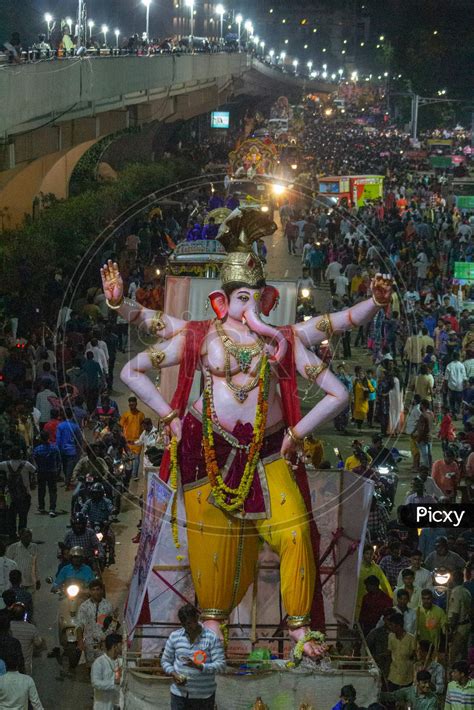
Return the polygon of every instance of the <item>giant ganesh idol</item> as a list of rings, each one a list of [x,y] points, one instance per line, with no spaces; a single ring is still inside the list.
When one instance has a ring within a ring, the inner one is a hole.
[[[123,296],[123,283],[116,264],[109,261],[101,271],[104,291],[110,307],[117,310],[123,318],[158,337],[158,342],[131,360],[121,372],[122,381],[168,425],[172,439],[171,465],[179,466],[179,482],[184,492],[188,549],[193,581],[205,625],[221,636],[220,626],[242,599],[254,577],[260,540],[265,540],[280,558],[281,591],[290,635],[295,642],[304,642],[304,654],[317,657],[322,652],[311,628],[321,616],[322,598],[316,582],[317,530],[311,515],[306,475],[296,453],[306,436],[348,406],[348,391],[310,348],[333,335],[369,322],[390,301],[392,284],[390,277],[377,274],[371,285],[372,297],[348,309],[281,328],[269,326],[260,317],[269,315],[279,296],[277,289],[265,283],[263,264],[251,247],[255,241],[276,231],[276,225],[264,214],[252,208],[238,208],[222,223],[219,236],[228,253],[221,270],[222,289],[208,294],[216,318],[205,321],[186,321],[144,308]],[[171,403],[166,402],[145,372],[180,364],[178,387]],[[297,373],[322,389],[327,394],[301,419],[296,380]],[[195,369],[202,371],[204,387],[198,400],[187,406]],[[169,477],[170,458],[167,454],[162,465],[161,477]]]

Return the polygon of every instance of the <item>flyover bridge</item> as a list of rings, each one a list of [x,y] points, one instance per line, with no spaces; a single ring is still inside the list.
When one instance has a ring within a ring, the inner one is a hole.
[[[117,56],[79,57],[45,60],[17,65],[0,66],[0,208],[8,211],[6,227],[18,224],[26,213],[31,213],[33,199],[39,194],[53,192],[59,198],[67,197],[70,176],[79,159],[94,143],[108,135],[154,122],[160,123],[188,119],[215,109],[233,96],[243,94],[267,96],[282,93],[298,99],[303,89],[327,93],[331,87],[282,73],[248,54],[223,52],[207,54],[160,54],[148,56]]]

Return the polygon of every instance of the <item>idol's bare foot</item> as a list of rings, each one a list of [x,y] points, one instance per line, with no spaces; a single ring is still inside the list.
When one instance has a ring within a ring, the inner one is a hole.
[[[309,658],[320,659],[325,653],[326,647],[314,640],[310,640],[305,643],[303,649],[303,654]],[[311,630],[309,626],[304,626],[299,628],[289,630],[289,635],[295,644],[304,638]]]

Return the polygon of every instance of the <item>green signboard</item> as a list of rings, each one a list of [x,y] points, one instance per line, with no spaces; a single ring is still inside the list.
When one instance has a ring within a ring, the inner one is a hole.
[[[448,168],[452,166],[452,161],[451,156],[429,156],[429,160],[433,168]]]
[[[468,262],[455,262],[454,269],[454,278],[460,280],[470,281],[474,282],[474,263]]]
[[[469,209],[474,210],[474,195],[469,196],[458,196],[456,199],[456,205],[458,209],[469,210]]]

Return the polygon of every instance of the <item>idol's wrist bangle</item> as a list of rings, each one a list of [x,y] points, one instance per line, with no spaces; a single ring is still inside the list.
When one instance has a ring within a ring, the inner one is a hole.
[[[106,298],[106,303],[109,308],[114,310],[118,310],[121,306],[124,301],[123,295],[118,303],[119,304],[113,304],[107,299]]]
[[[384,308],[390,304],[390,301],[385,302],[381,302],[377,301],[374,295],[372,293],[372,299],[375,305],[380,308]]]
[[[295,445],[299,446],[303,443],[304,439],[304,437],[298,437],[298,436],[291,427],[287,427],[287,434],[291,440],[295,443]]]
[[[167,425],[169,425],[175,418],[179,416],[179,410],[175,409],[169,412],[166,416],[160,418],[160,423]]]

